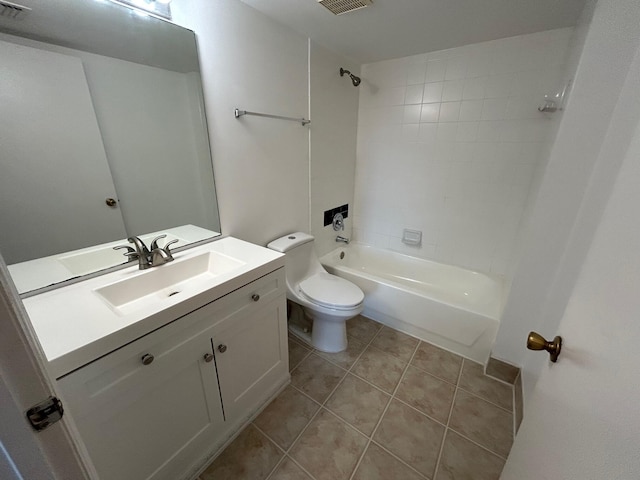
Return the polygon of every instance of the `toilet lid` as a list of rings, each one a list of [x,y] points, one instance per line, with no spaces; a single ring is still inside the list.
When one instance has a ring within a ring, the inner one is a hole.
[[[347,308],[359,305],[364,300],[364,295],[361,289],[354,284],[344,279],[322,271],[306,279],[299,284],[300,291],[314,303],[331,308]]]

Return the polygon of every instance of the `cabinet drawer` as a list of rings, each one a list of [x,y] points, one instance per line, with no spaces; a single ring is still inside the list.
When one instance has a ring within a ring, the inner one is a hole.
[[[284,268],[280,268],[271,274],[264,276],[229,294],[194,311],[188,315],[191,321],[198,322],[208,325],[217,325],[230,317],[237,316],[250,315],[254,312],[259,310],[286,291]]]

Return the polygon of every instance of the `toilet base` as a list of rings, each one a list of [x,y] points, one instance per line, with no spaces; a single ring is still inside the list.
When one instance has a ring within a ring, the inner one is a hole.
[[[313,317],[313,325],[311,335],[312,345],[318,350],[328,353],[337,353],[346,350],[348,345],[346,331],[346,319],[342,318],[337,319],[333,318],[330,319],[324,318],[316,313]]]

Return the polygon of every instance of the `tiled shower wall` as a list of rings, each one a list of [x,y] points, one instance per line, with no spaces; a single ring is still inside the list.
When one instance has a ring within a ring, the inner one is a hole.
[[[552,115],[537,112],[545,93],[552,93],[561,88],[567,48],[573,28],[565,28],[363,65],[360,92],[353,237],[356,241],[442,262],[499,274],[506,272],[536,167],[546,153],[545,143],[554,135],[556,124]],[[422,230],[423,236],[421,247],[406,246],[401,241],[403,228]]]

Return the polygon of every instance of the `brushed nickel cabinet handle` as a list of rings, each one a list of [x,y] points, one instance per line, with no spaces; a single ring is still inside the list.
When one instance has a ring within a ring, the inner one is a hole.
[[[257,294],[253,294],[251,298],[255,302],[259,301],[260,297],[261,296]]]
[[[152,363],[154,359],[154,356],[150,354],[146,354],[141,357],[141,358],[143,365],[148,365]]]
[[[218,346],[218,350],[221,354],[222,353],[226,352],[227,348],[227,346],[223,344],[221,344]]]

